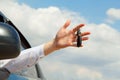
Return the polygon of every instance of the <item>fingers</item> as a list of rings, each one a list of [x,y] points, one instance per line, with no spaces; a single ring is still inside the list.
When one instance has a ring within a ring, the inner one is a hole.
[[[75,32],[80,28],[84,26],[84,24],[81,24],[79,25],[74,28],[73,27],[73,32]],[[70,25],[71,21],[69,20],[67,20],[64,25],[63,28],[65,28],[65,29]]]
[[[84,36],[90,35],[90,32],[85,32],[79,35],[82,36],[82,41],[88,40],[90,38]]]
[[[79,25],[74,28],[73,29],[74,34],[77,30],[80,30],[78,29],[84,26],[84,24],[81,24]]]
[[[69,20],[67,20],[64,25],[63,28],[67,28],[70,24],[72,22]]]
[[[85,36],[90,35],[90,32],[83,32],[83,33],[79,34],[79,36],[81,36],[81,38],[83,38],[82,40],[84,41],[84,40],[89,40],[87,39],[88,37],[85,37]],[[76,36],[77,34],[73,34],[73,37],[72,38],[74,39],[72,41],[75,42],[77,40],[77,36]],[[85,38],[84,38],[85,37]]]
[[[77,42],[76,41],[78,40],[75,40],[71,45],[71,46],[76,47],[77,47]],[[85,41],[89,39],[88,37],[82,37],[82,41]],[[82,43],[80,47],[83,47]]]
[[[89,37],[82,37],[82,41],[85,41],[89,39]],[[76,38],[71,41],[76,42],[77,42],[77,38]]]
[[[89,39],[88,37],[82,37],[82,41],[85,41]]]
[[[79,36],[83,36],[90,35],[90,32],[86,32],[79,34]]]

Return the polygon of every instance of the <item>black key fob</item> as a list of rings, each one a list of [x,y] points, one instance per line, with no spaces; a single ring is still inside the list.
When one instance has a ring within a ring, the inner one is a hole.
[[[80,47],[82,44],[82,39],[80,35],[81,34],[80,29],[77,31],[77,47]]]

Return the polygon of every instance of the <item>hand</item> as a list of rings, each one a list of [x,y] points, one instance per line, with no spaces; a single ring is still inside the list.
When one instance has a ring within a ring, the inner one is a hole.
[[[55,45],[57,49],[63,48],[71,46],[77,47],[76,42],[77,41],[76,38],[76,31],[83,27],[85,25],[83,24],[77,25],[77,26],[70,30],[67,30],[67,28],[70,24],[70,22],[68,19],[65,24],[64,23],[63,27],[61,27],[59,31],[57,33],[54,41],[54,45]],[[82,40],[83,41],[88,40],[88,37],[85,37],[85,36],[90,34],[90,32],[83,32],[82,34],[81,32]],[[82,47],[82,46],[81,45],[81,47]]]
[[[51,41],[50,41],[44,45],[44,54],[47,55],[54,51],[58,50],[62,48],[65,48],[71,46],[77,47],[76,40],[77,42],[76,37],[76,31],[83,27],[84,25],[85,24],[81,24],[77,26],[70,30],[67,30],[67,28],[70,24],[70,21],[69,20],[67,21],[66,22],[63,26],[64,27],[61,27],[59,31],[57,33],[55,39],[54,39]],[[88,37],[85,37],[85,36],[90,34],[90,32],[83,32],[83,34],[82,32],[80,36],[82,36],[82,41],[88,40]]]

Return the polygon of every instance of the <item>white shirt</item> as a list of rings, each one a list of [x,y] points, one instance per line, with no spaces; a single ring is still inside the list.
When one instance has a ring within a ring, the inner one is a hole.
[[[43,49],[44,45],[42,45],[35,47],[31,48],[21,51],[20,55],[16,58],[14,59],[9,60],[3,67],[7,68],[11,73],[13,73],[24,69],[33,65],[35,65],[40,58],[44,57],[44,53]]]

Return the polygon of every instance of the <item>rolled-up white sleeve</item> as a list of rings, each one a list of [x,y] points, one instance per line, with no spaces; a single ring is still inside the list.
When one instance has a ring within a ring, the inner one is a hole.
[[[12,73],[19,71],[31,66],[36,64],[40,58],[44,57],[44,44],[36,47],[31,48],[21,51],[20,55],[16,58],[11,60],[5,65],[3,66],[6,68]]]

